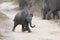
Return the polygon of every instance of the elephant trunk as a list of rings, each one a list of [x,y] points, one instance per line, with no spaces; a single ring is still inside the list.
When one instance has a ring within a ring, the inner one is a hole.
[[[34,24],[32,27],[32,23],[30,21],[30,25],[33,29],[35,26]]]

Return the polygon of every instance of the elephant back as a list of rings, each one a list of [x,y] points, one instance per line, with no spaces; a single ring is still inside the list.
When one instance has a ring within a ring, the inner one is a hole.
[[[60,9],[60,0],[45,0],[45,2],[49,8],[53,10]]]
[[[27,12],[24,10],[22,10],[21,14],[20,12],[16,14],[16,15],[14,19],[14,21],[21,24],[24,23],[27,15]]]

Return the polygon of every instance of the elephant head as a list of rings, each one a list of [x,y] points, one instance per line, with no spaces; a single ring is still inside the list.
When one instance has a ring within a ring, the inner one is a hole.
[[[36,25],[32,26],[32,22],[33,12],[32,10],[28,10],[27,13],[26,19],[28,23],[29,23],[32,28],[36,27],[34,26]]]

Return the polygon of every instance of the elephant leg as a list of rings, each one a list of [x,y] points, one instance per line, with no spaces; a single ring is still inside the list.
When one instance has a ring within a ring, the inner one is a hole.
[[[48,6],[45,6],[43,9],[43,19],[46,19],[46,17],[48,13],[50,10]]]
[[[53,19],[55,19],[55,16],[56,12],[53,12]]]
[[[14,23],[14,26],[12,30],[13,32],[18,24],[16,23]]]
[[[31,32],[31,31],[29,27],[28,22],[27,23],[25,29],[26,30],[29,32]]]
[[[47,16],[46,16],[48,20],[51,19],[51,13],[54,11],[50,10],[47,14]]]
[[[57,19],[59,19],[59,15],[57,10],[55,14],[57,17]]]
[[[43,15],[43,19],[46,19],[46,16],[47,12],[44,12]]]
[[[49,8],[44,8],[43,11],[43,19],[46,19],[46,15],[49,10],[47,9]]]
[[[22,26],[22,32],[26,31],[25,30],[23,23]]]
[[[48,20],[52,18],[51,17],[50,15],[48,16],[47,17]]]
[[[54,20],[56,15],[58,20],[59,18],[59,16],[58,11],[54,11],[53,14],[53,16]]]

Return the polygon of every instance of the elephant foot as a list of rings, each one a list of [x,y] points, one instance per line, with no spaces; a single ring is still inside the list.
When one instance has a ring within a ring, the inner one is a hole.
[[[60,19],[59,17],[56,19]]]
[[[13,32],[15,31],[13,30],[12,30]]]
[[[25,32],[25,28],[24,30],[21,31],[24,32]]]
[[[43,21],[44,20],[47,18],[43,17]]]
[[[21,32],[26,32],[24,30]]]
[[[28,31],[29,34],[31,31]]]
[[[31,31],[29,28],[28,30],[29,34]]]
[[[43,19],[45,19],[44,17]]]
[[[52,17],[47,17],[47,20],[50,20],[51,18]]]
[[[24,32],[28,30],[28,29],[26,27],[21,31]]]
[[[28,31],[30,34],[31,30],[29,28],[25,28],[25,31]]]
[[[51,20],[49,18],[46,20]]]

